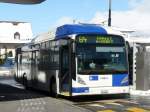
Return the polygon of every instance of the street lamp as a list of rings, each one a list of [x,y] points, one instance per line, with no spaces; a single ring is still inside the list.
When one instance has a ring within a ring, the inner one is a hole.
[[[109,13],[108,22],[108,26],[111,26],[111,0],[109,0]]]

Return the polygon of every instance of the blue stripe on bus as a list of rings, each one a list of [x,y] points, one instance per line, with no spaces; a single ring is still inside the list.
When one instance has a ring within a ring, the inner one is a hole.
[[[89,80],[92,81],[97,81],[98,80],[98,76],[96,75],[91,75],[90,77],[89,75]]]
[[[128,74],[115,74],[111,75],[113,76],[112,82],[113,80],[113,86],[128,86],[129,84]]]
[[[89,92],[89,88],[87,87],[73,87],[72,89],[72,93],[88,93]]]

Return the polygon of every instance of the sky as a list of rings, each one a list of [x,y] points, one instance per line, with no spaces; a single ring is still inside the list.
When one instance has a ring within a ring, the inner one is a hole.
[[[108,15],[108,1],[110,0],[46,0],[46,1],[40,4],[34,5],[22,5],[16,4],[0,3],[0,21],[13,21],[28,22],[32,24],[33,35],[35,36],[41,33],[49,31],[49,30],[54,28],[57,26],[67,23],[73,23],[74,19],[76,22],[91,23],[98,23],[98,24],[104,21],[107,21]],[[135,30],[144,33],[144,35],[149,35],[150,37],[150,21],[149,23],[150,17],[150,0],[112,0],[112,26],[130,29],[131,30]]]

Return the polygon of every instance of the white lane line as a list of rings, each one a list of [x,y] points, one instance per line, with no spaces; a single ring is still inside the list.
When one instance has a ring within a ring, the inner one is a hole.
[[[124,105],[117,103],[104,103],[107,104],[114,105],[124,107]]]
[[[121,100],[118,102],[127,103],[138,104],[136,105],[140,104],[136,101],[134,101],[130,100],[132,101],[125,100]]]
[[[105,108],[105,106],[98,104],[88,104],[88,106],[99,107]]]

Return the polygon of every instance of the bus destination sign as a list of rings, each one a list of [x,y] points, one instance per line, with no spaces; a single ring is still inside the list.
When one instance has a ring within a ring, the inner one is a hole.
[[[80,43],[93,43],[108,44],[112,44],[123,43],[122,39],[123,41],[123,39],[117,36],[108,36],[110,35],[105,36],[95,35],[96,36],[91,35],[93,36],[89,35],[81,35],[77,37],[77,42]]]
[[[112,44],[113,42],[113,41],[112,37],[108,37],[98,36],[96,38],[96,43],[108,44]]]

